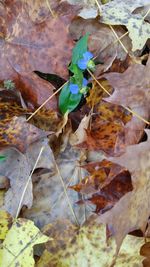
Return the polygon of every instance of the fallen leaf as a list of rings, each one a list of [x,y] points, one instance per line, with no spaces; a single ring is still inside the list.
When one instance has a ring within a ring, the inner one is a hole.
[[[128,107],[146,120],[148,120],[150,111],[149,109],[150,93],[150,80],[149,76],[150,62],[150,56],[146,65],[138,64],[134,64],[129,67],[124,73],[112,73],[104,74],[104,76],[109,82],[114,89],[114,93],[108,98],[104,99],[107,101],[115,104],[122,105]],[[138,143],[142,136],[145,124],[142,120],[133,115],[131,120],[126,125],[125,130],[125,143],[130,145],[131,144]]]
[[[43,153],[40,159],[36,168],[43,168],[50,169],[51,165],[51,161],[52,153],[48,145],[48,140],[42,141],[42,140],[34,144],[30,145],[25,154],[23,154],[16,150],[12,149],[6,149],[2,151],[2,154],[6,156],[6,160],[0,166],[0,173],[6,177],[10,180],[10,187],[5,195],[4,204],[1,208],[9,212],[12,216],[16,215],[21,198],[25,187],[31,172],[33,168],[39,154],[41,147],[44,147]],[[23,199],[21,207],[25,205],[31,208],[32,204],[33,197],[32,192],[32,180],[30,180],[26,190],[25,195]]]
[[[34,100],[33,104],[40,105],[53,93],[53,86],[45,81],[40,80],[35,74],[31,74],[31,72],[36,70],[45,73],[51,73],[56,74],[66,79],[68,78],[68,71],[67,67],[71,59],[71,51],[73,47],[73,41],[70,36],[68,28],[72,20],[76,13],[77,8],[76,6],[72,6],[66,3],[57,4],[57,13],[55,17],[49,16],[38,24],[34,22],[35,17],[34,13],[32,22],[32,9],[35,1],[32,0],[28,5],[24,1],[14,0],[10,1],[0,2],[0,11],[2,24],[1,29],[0,52],[1,56],[0,61],[0,68],[4,70],[0,73],[0,80],[6,80],[10,79],[15,81],[18,85],[18,89],[20,89],[29,100],[28,94],[30,91],[30,97],[32,94],[30,101]],[[55,97],[49,103],[48,108],[56,107],[56,100]],[[38,18],[40,17],[41,7],[38,0],[39,8],[37,7]],[[40,92],[39,88],[43,88]]]
[[[126,169],[121,167],[120,165],[116,164],[104,159],[105,160],[103,160],[99,162],[91,162],[82,166],[82,168],[86,169],[88,171],[88,175],[78,184],[74,186],[70,187],[77,191],[83,194],[95,193],[102,189],[108,185],[109,185],[112,180],[118,175],[125,171]]]
[[[94,151],[98,150],[102,150],[104,152],[109,155],[115,155],[120,154],[123,150],[124,152],[124,126],[117,122],[103,122],[98,124],[95,124],[96,129],[87,129],[86,132],[87,137],[85,141],[84,142],[77,145],[78,147],[90,150],[94,150]]]
[[[109,240],[109,242],[106,242],[106,232],[104,224],[99,225],[90,223],[79,228],[78,234],[75,236],[74,232],[70,232],[70,235],[68,239],[64,239],[63,242],[61,241],[63,233],[63,226],[62,229],[62,234],[53,240],[52,247],[50,242],[46,244],[46,249],[40,259],[36,266],[41,267],[46,266],[44,267],[52,266],[59,267],[57,266],[66,267],[79,267],[77,266],[83,267],[87,266],[98,267],[108,267],[113,266],[120,267],[135,266],[142,267],[142,261],[144,257],[140,255],[139,251],[141,246],[144,242],[143,238],[127,235],[122,245],[117,259],[115,259],[116,246],[115,241],[112,237]],[[51,225],[51,231],[49,230],[50,234],[55,227]],[[71,233],[72,235],[72,241],[71,238]]]
[[[149,153],[150,145],[150,140],[149,136],[150,132],[148,129],[147,132],[148,140],[139,144],[128,146],[125,153],[121,157],[111,158],[111,162],[112,161],[128,169],[131,174],[131,176],[133,187],[133,191],[128,193],[120,199],[116,205],[109,211],[99,217],[98,221],[108,224],[109,229],[114,236],[117,243],[118,250],[123,240],[128,233],[135,230],[140,229],[143,233],[145,230],[150,213],[149,210],[149,189],[150,167],[150,163],[149,159],[150,155]]]
[[[12,224],[12,217],[5,211],[1,210],[0,213],[0,223],[1,221],[0,226],[0,239],[3,240],[5,239],[6,235],[10,228]]]
[[[83,152],[72,147],[68,144],[64,151],[60,152],[58,156],[57,154],[56,160],[53,158],[51,162],[52,165],[50,174],[46,174],[39,177],[34,185],[33,190],[33,196],[34,196],[32,208],[27,209],[23,212],[23,216],[34,221],[40,228],[47,224],[51,223],[58,219],[65,220],[63,219],[68,219],[75,224],[84,222],[85,218],[85,213],[84,215],[85,208],[79,206],[75,204],[79,199],[78,193],[68,188],[70,187],[68,186],[78,183],[81,178],[86,176],[86,170],[81,169],[80,164],[84,161],[86,157]],[[89,214],[87,210],[87,216]]]
[[[27,220],[23,219],[17,219],[13,224],[11,228],[8,232],[2,246],[0,256],[0,266],[2,267],[6,267],[13,266],[11,267],[20,266],[25,267],[29,266],[34,267],[35,262],[33,258],[33,246],[39,244],[47,242],[49,239],[48,237],[42,234],[32,221]]]
[[[31,144],[38,140],[47,136],[48,134],[48,132],[43,131],[39,129],[33,125],[29,123],[27,123],[25,118],[21,117],[13,117],[10,122],[10,120],[9,118],[7,123],[7,116],[5,121],[5,119],[0,122],[0,144],[2,148],[7,147],[14,147],[23,153],[24,153],[29,146]]]
[[[76,131],[70,135],[70,140],[69,140],[71,145],[76,145],[85,141],[86,137],[86,132],[84,131],[88,128],[90,121],[91,116],[90,113],[87,117],[85,114],[84,118],[81,121]]]
[[[39,77],[39,76],[32,72],[33,73],[29,73],[26,75],[21,75],[19,74],[13,79],[15,83],[16,88],[21,92],[23,98],[28,104],[29,105],[31,104],[35,106],[33,107],[36,107],[44,103],[54,92],[54,86],[49,82]],[[46,103],[45,108],[52,110],[57,110],[57,103],[56,96],[53,96],[52,99],[51,99]]]
[[[95,0],[67,0],[67,2],[69,2],[71,4],[79,5],[83,8],[82,9],[79,13],[78,15],[83,18],[85,19],[96,18],[98,14],[97,6]]]
[[[143,263],[143,267],[149,267],[150,265],[150,242],[146,242],[141,248],[140,250],[140,254],[146,258],[147,259],[144,259],[142,263]]]
[[[144,20],[144,18],[139,14],[134,14],[132,13],[136,8],[144,6],[149,5],[149,0],[142,1],[142,0],[135,1],[133,0],[128,0],[124,1],[120,0],[115,0],[103,5],[102,6],[102,14],[101,12],[100,22],[111,25],[125,25],[127,28],[129,32],[129,37],[131,38],[132,42],[132,49],[133,51],[140,50],[143,48],[148,38],[150,38],[150,24]]]

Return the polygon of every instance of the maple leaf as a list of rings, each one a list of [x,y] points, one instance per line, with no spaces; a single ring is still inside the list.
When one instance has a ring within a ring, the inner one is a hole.
[[[51,73],[59,75],[64,78],[68,78],[68,72],[67,67],[71,58],[71,51],[73,47],[73,41],[69,35],[68,27],[76,12],[76,6],[73,7],[68,4],[64,3],[57,5],[59,15],[54,17],[50,16],[40,23],[34,23],[28,14],[30,5],[28,2],[28,9],[24,1],[15,0],[11,1],[0,2],[1,25],[0,55],[0,68],[4,70],[0,73],[0,80],[5,80],[9,79],[17,81],[18,77],[18,72],[21,76],[26,74],[30,80],[32,85],[32,74],[30,78],[30,72],[37,70],[46,73]],[[46,96],[52,94],[53,85],[48,84],[45,89]],[[31,91],[29,81],[26,85],[29,91]],[[39,78],[36,82],[34,77],[34,83],[38,84]],[[32,7],[34,1],[30,1]],[[45,82],[42,87],[45,88]],[[36,93],[34,97],[37,97]]]
[[[130,37],[132,41],[133,51],[137,50],[141,50],[145,44],[148,38],[150,38],[150,24],[147,22],[145,22],[143,17],[139,14],[132,14],[133,11],[138,7],[149,5],[149,0],[143,0],[145,1],[139,0],[136,1],[132,0],[128,0],[124,1],[120,0],[115,0],[103,5],[102,6],[102,13],[100,19],[100,21],[107,24],[116,25],[124,25],[128,28],[129,34]]]
[[[121,156],[117,158],[112,158],[110,160],[127,168],[131,174],[131,176],[133,187],[133,191],[128,193],[119,200],[119,201],[111,210],[100,216],[99,221],[108,224],[108,228],[114,236],[116,240],[117,244],[117,248],[119,249],[122,242],[125,236],[130,232],[139,229],[141,229],[144,233],[150,213],[149,209],[150,201],[150,194],[149,190],[150,186],[150,155],[149,150],[150,152],[150,132],[148,129],[146,132],[148,136],[148,140],[142,143],[134,145],[128,146],[125,153]]]
[[[112,103],[129,107],[136,113],[148,121],[150,112],[149,106],[150,98],[150,78],[149,74],[150,66],[150,56],[146,65],[138,64],[134,64],[129,67],[124,73],[112,73],[104,74],[104,76],[109,82],[115,90],[113,94],[108,98],[104,99],[107,101]],[[138,142],[143,134],[144,126],[145,128],[145,123],[141,120],[135,116],[132,116],[132,119],[126,124],[125,129],[125,144],[131,144],[138,143]]]
[[[0,174],[6,177],[10,180],[10,187],[6,193],[4,199],[4,204],[1,208],[9,212],[12,216],[16,216],[16,213],[26,184],[32,170],[37,159],[39,153],[42,146],[44,146],[44,148],[41,159],[40,159],[36,168],[44,168],[49,169],[51,165],[51,151],[48,145],[48,140],[42,140],[31,145],[27,150],[25,154],[23,154],[16,150],[12,149],[8,149],[2,150],[3,155],[7,156],[6,157],[5,161],[0,166]],[[32,181],[30,180],[21,206],[26,205],[31,208],[33,199],[32,192]]]

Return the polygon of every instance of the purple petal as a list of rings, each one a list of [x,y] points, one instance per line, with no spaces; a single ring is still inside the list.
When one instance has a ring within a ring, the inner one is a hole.
[[[71,93],[73,94],[77,94],[79,90],[79,86],[76,84],[70,84],[69,87]]]
[[[87,60],[88,61],[94,57],[94,56],[91,52],[87,51],[83,54],[83,58]]]
[[[86,87],[88,83],[88,80],[84,78],[83,79],[82,87]]]
[[[88,60],[86,59],[80,59],[80,61],[79,59],[77,64],[78,66],[81,70],[85,70],[87,68]]]

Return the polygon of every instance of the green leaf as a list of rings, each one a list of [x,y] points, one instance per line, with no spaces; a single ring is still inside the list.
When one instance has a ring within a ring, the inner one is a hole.
[[[72,56],[72,64],[77,64],[78,60],[82,58],[84,53],[87,51],[88,47],[88,41],[89,33],[85,33],[87,34],[85,35],[78,41],[73,49]]]
[[[33,222],[25,219],[17,219],[13,224],[10,230],[9,230],[3,243],[3,246],[0,251],[0,266],[3,267],[14,267],[18,266],[23,267],[28,267],[26,266],[34,267],[35,261],[34,263],[33,254],[33,246],[37,244],[40,244],[46,242],[51,239],[46,236],[42,234],[39,230],[34,224]]]
[[[3,161],[7,158],[5,156],[1,155],[0,156],[0,161]]]
[[[67,111],[69,112],[73,111],[78,105],[80,102],[82,95],[81,93],[76,94],[72,94],[70,91],[69,87],[69,83],[67,84],[63,87],[59,96],[59,106],[60,110],[64,115]],[[73,81],[73,77],[71,77],[71,82]]]
[[[83,78],[83,74],[81,70],[79,69],[77,65],[73,64],[72,66],[73,66],[72,70],[73,70],[74,75],[70,77],[70,82],[78,85],[80,89],[81,87],[82,89]]]

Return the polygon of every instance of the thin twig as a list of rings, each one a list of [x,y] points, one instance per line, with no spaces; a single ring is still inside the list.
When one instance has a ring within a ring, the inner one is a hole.
[[[68,81],[64,83],[61,87],[57,89],[55,93],[53,93],[49,98],[48,96],[48,100],[47,98],[40,107],[33,112],[35,113],[33,113],[28,117],[26,121],[28,122],[31,118],[39,112],[40,109],[41,111],[41,108],[45,106],[47,102],[53,98],[53,96],[55,96],[68,82]]]
[[[28,179],[25,186],[20,200],[16,214],[16,217],[15,218],[17,219],[19,215],[21,208],[24,197],[28,186],[33,174],[34,170],[35,170],[40,158],[45,147],[43,146],[40,151],[34,166],[30,175],[28,178]]]
[[[144,16],[143,19],[144,20],[150,12],[150,7]]]
[[[128,54],[129,54],[130,58],[131,56],[126,48],[119,37],[116,32],[112,26],[113,25],[109,25],[109,27],[115,36],[117,40],[120,44],[125,52]]]
[[[102,13],[102,9],[98,1],[99,0],[95,0],[95,2],[99,10],[100,15]]]
[[[78,220],[74,211],[71,203],[67,193],[67,190],[62,177],[59,169],[57,165],[57,163],[55,163],[58,174],[60,178],[60,180],[62,184],[66,198],[71,212],[78,226],[79,224]]]
[[[49,0],[46,0],[47,5],[50,12],[53,17],[54,19],[55,17],[55,15],[50,5]]]
[[[150,122],[149,122],[134,111],[127,107],[122,105],[123,107],[133,115],[135,116],[142,121],[147,124],[150,125]],[[111,95],[107,89],[100,83],[89,69],[88,70],[89,73],[93,79],[94,81],[95,79],[95,81],[107,94],[107,95],[111,96]]]
[[[130,31],[128,31],[120,37],[119,37],[113,28],[112,25],[109,25],[110,29],[112,30],[116,37],[117,38],[112,44],[114,44],[118,42],[120,43],[126,53],[128,53],[127,49],[126,48],[122,42],[121,43],[121,39],[125,37],[129,32]],[[95,4],[96,3],[100,13],[102,12],[102,8],[101,7],[97,1],[98,0],[95,0]],[[143,22],[144,20],[150,12],[150,7],[149,9],[143,17]],[[101,52],[102,52],[110,46],[111,44],[110,44],[104,48]],[[130,53],[129,56],[131,57]]]

